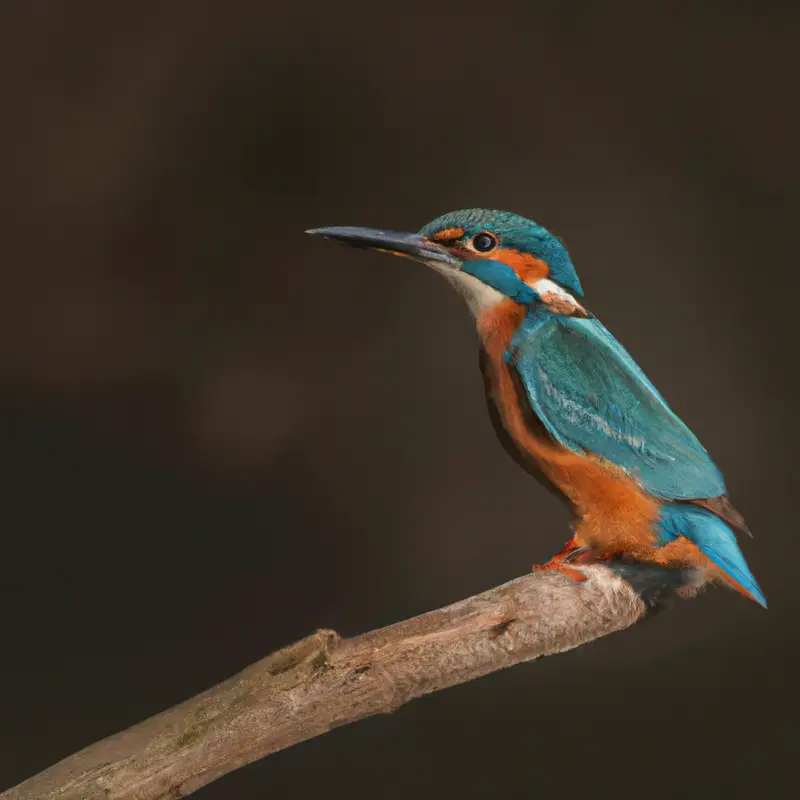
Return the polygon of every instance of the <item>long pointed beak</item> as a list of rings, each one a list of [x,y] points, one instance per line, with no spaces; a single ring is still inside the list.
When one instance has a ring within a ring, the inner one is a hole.
[[[354,247],[371,249],[407,257],[423,263],[437,262],[435,265],[443,264],[458,268],[462,263],[444,247],[417,234],[360,227],[341,226],[311,229],[305,232],[314,235],[319,235]]]

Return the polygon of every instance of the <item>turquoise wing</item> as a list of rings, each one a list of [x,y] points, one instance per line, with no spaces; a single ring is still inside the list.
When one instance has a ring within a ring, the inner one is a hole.
[[[577,452],[591,452],[619,466],[638,481],[651,495],[668,500],[686,500],[717,497],[726,493],[723,477],[696,437],[675,414],[623,347],[596,319],[557,316],[546,311],[531,311],[513,338],[505,359],[518,374],[533,409],[555,440]]]

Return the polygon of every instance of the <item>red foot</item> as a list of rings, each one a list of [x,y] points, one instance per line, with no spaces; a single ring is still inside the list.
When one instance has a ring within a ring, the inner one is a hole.
[[[544,572],[555,571],[567,576],[578,582],[586,581],[586,577],[581,571],[568,566],[568,562],[574,558],[582,548],[578,544],[573,536],[559,552],[543,565],[533,565],[532,572]]]
[[[557,571],[579,582],[585,581],[587,577],[583,572],[570,565],[586,565],[601,562],[609,559],[613,554],[609,552],[594,550],[589,547],[579,545],[573,537],[560,552],[543,565],[534,565],[531,570],[535,572]]]
[[[583,572],[568,565],[554,558],[542,565],[533,564],[532,569],[533,572],[558,572],[578,582],[582,582],[587,580],[587,576]]]
[[[573,551],[574,555],[565,557],[569,563],[580,564],[592,564],[601,563],[610,559],[614,556],[614,553],[607,551],[592,550],[591,548],[579,548],[579,551]]]
[[[552,561],[560,561],[565,559],[581,548],[576,541],[574,536],[570,538],[562,549],[549,560]]]

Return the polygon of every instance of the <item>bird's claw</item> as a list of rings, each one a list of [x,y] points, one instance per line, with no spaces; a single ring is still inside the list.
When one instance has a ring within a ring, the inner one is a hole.
[[[581,570],[571,567],[562,560],[555,560],[551,560],[542,565],[534,564],[532,567],[532,572],[540,573],[543,572],[558,572],[578,582],[587,581],[587,576]]]

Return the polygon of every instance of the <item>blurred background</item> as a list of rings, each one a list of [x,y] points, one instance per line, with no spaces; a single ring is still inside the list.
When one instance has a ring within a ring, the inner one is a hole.
[[[262,2],[5,2],[0,9],[0,159],[0,440],[4,443],[0,735],[0,788],[6,788],[75,751],[205,689],[267,653],[324,625],[350,636],[452,602],[521,574],[559,549],[569,534],[566,511],[510,460],[496,441],[485,409],[472,321],[451,287],[416,264],[338,247],[302,234],[305,228],[335,223],[414,229],[447,210],[478,205],[512,210],[535,219],[565,239],[584,283],[587,304],[619,337],[724,468],[732,498],[757,535],[742,546],[771,603],[768,613],[728,591],[713,590],[623,634],[414,702],[390,716],[360,722],[251,765],[198,792],[197,798],[315,797],[339,789],[354,798],[479,797],[548,792],[571,799],[602,787],[620,797],[787,797],[798,708],[797,527],[792,509],[797,476],[794,459],[795,261],[800,172],[797,90],[799,13],[795,3],[524,2],[503,4],[266,3]]]

